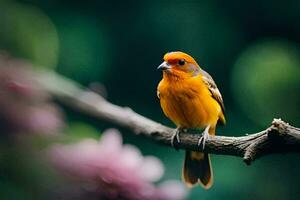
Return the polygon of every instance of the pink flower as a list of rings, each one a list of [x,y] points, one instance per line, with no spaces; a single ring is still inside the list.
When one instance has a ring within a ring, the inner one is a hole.
[[[56,106],[50,102],[48,94],[41,89],[37,83],[33,80],[34,74],[32,73],[30,64],[20,60],[10,58],[6,56],[0,55],[0,108],[1,106],[0,115],[1,120],[0,129],[6,133],[16,133],[20,132],[25,133],[35,133],[48,134],[57,133],[59,129],[63,126],[62,114]]]
[[[153,183],[161,178],[164,172],[163,164],[158,158],[151,156],[143,156],[137,148],[131,145],[123,145],[120,133],[114,129],[110,129],[104,132],[99,142],[92,139],[86,139],[76,144],[66,145],[57,144],[51,147],[48,152],[52,161],[54,166],[70,178],[79,182],[84,186],[86,192],[97,194],[98,198],[110,199],[155,200],[168,200],[185,199],[187,191],[184,186],[178,181],[171,181],[162,183],[157,188]]]

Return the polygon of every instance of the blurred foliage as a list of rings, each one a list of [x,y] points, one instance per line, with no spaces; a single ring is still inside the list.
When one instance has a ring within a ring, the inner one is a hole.
[[[30,60],[35,64],[39,66],[51,67],[52,68],[56,67],[58,59],[58,54],[59,44],[58,37],[55,26],[49,18],[37,7],[27,4],[22,4],[8,1],[0,5],[0,22],[1,26],[0,33],[0,45],[2,50],[6,50],[12,52],[16,55],[21,56]]]
[[[276,1],[267,0],[263,1],[216,1],[142,1],[138,2],[108,1],[35,0],[1,0],[0,5],[0,49],[12,55],[28,59],[38,66],[51,68],[62,74],[87,86],[92,82],[102,82],[106,88],[109,100],[120,105],[127,106],[144,115],[167,125],[174,126],[162,113],[156,95],[156,87],[162,75],[155,69],[161,62],[164,53],[175,50],[185,51],[193,56],[203,68],[213,76],[224,98],[228,125],[217,130],[220,135],[234,135],[258,131],[269,125],[273,117],[280,117],[296,126],[300,126],[300,117],[299,113],[300,97],[299,75],[300,71],[299,55],[300,31],[300,4],[298,0]],[[300,183],[300,175],[296,168],[300,163],[299,155],[278,155],[260,159],[250,167],[245,166],[240,159],[223,156],[212,156],[215,175],[215,184],[211,190],[206,191],[199,187],[192,189],[190,199],[275,199],[300,199],[300,193],[297,187]],[[125,142],[135,144],[146,154],[158,156],[166,166],[165,178],[175,178],[180,179],[182,162],[184,153],[160,146],[147,139],[136,136],[127,130],[123,130]],[[68,135],[75,134],[74,138],[94,137],[96,133],[112,125],[84,116],[65,108],[69,125],[65,130]],[[1,187],[12,194],[11,198],[22,199],[22,191],[15,190],[11,182],[0,176]],[[6,196],[0,196],[1,200]]]
[[[63,131],[70,136],[72,142],[77,142],[83,139],[88,138],[99,139],[99,131],[92,126],[89,125],[85,123],[79,122],[74,122]]]
[[[299,116],[300,104],[299,91],[300,93],[300,53],[294,45],[288,42],[278,41],[262,41],[248,48],[238,59],[233,72],[233,77],[232,86],[236,99],[240,104],[246,113],[250,116],[252,120],[263,125],[267,124],[272,117],[280,117],[294,124],[299,124],[300,120]],[[249,105],[254,107],[250,109]]]

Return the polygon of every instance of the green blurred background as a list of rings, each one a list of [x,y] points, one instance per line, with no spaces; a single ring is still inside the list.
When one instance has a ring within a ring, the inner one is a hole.
[[[273,118],[281,118],[296,126],[300,127],[300,45],[300,1],[273,1],[269,0],[237,1],[138,1],[83,1],[61,0],[30,0],[18,1],[0,0],[0,49],[16,57],[28,59],[37,66],[49,68],[86,86],[92,83],[100,83],[105,86],[108,100],[118,105],[130,107],[139,113],[169,126],[175,126],[162,114],[156,94],[156,88],[162,74],[155,69],[162,61],[163,55],[169,51],[179,50],[191,54],[203,68],[213,76],[223,96],[226,109],[227,125],[218,129],[217,134],[236,136],[261,130],[269,126]],[[300,157],[296,154],[285,154],[265,157],[256,161],[249,167],[244,164],[240,158],[212,155],[215,179],[214,187],[207,191],[199,187],[192,189],[189,199],[300,199],[300,175],[299,171]],[[165,179],[173,178],[180,179],[184,152],[161,146],[140,136],[136,136],[126,129],[121,129],[126,143],[136,144],[144,154],[157,156],[164,162],[166,169]],[[66,132],[72,134],[77,132],[88,137],[115,125],[95,120],[64,107],[68,124]],[[8,191],[13,191],[17,200],[24,191],[19,186],[3,181],[0,185],[0,198],[12,199]]]

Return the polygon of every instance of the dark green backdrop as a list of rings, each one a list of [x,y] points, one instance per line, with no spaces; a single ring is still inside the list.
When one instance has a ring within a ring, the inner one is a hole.
[[[102,83],[106,88],[108,100],[116,104],[129,107],[141,114],[167,125],[174,126],[162,113],[156,94],[156,87],[162,75],[156,68],[162,61],[163,56],[167,51],[179,50],[191,54],[205,70],[213,76],[223,96],[226,108],[227,126],[218,128],[217,134],[236,136],[261,130],[268,126],[274,117],[280,117],[296,126],[300,126],[300,53],[299,49],[300,35],[300,1],[274,1],[270,0],[236,1],[129,1],[85,1],[63,0],[38,0],[16,1],[2,0],[0,4],[0,48],[14,56],[28,59],[36,65],[54,69],[59,73],[77,81],[86,86],[93,82]],[[249,167],[244,164],[240,158],[212,155],[215,179],[215,183],[211,190],[206,191],[199,187],[195,188],[191,191],[190,199],[300,199],[300,174],[299,170],[300,158],[297,154],[285,154],[268,156],[258,160]],[[144,154],[158,156],[163,162],[167,170],[164,179],[173,178],[180,179],[184,151],[177,152],[173,149],[160,146],[146,139],[133,135],[130,131],[121,129],[126,142],[139,146]],[[79,114],[65,108],[69,127],[73,132],[85,130],[101,132],[106,128],[115,126]],[[3,182],[2,189],[22,192]]]

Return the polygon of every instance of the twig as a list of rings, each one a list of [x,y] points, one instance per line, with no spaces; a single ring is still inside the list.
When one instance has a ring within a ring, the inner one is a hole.
[[[135,112],[127,107],[122,107],[112,104],[96,93],[86,90],[78,84],[57,74],[48,72],[40,72],[37,76],[40,84],[52,95],[65,104],[83,113],[94,116],[99,119],[108,121],[121,126],[128,128],[137,134],[141,134],[167,146],[171,146],[171,138],[175,130],[149,119]],[[181,133],[180,136],[181,141],[177,148],[188,150],[200,151],[215,154],[230,155],[242,157],[246,164],[249,164],[256,159],[264,155],[275,153],[300,152],[300,129],[292,126],[280,119],[274,119],[270,127],[260,132],[251,134],[246,136],[235,137],[215,136],[211,137],[206,141],[204,150],[197,145],[201,135],[186,133]]]

